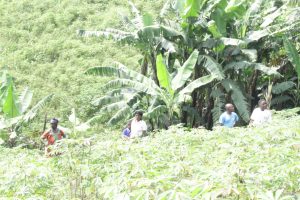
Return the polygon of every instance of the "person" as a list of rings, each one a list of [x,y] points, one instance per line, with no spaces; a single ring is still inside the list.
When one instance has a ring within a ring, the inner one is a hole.
[[[219,119],[219,123],[223,126],[230,128],[234,127],[234,126],[239,119],[238,115],[234,112],[234,106],[231,104],[229,103],[225,105],[225,110],[227,110],[223,113],[222,114]]]
[[[51,128],[43,133],[41,137],[42,140],[46,139],[47,141],[47,145],[45,149],[45,154],[48,155],[50,154],[50,150],[49,146],[53,145],[58,140],[59,140],[66,137],[63,131],[58,128],[58,120],[55,118],[54,118],[50,120]]]
[[[134,119],[131,122],[131,129],[130,138],[140,137],[141,136],[145,135],[147,130],[147,126],[145,122],[145,121],[142,120],[143,114],[144,113],[140,111],[136,111]]]
[[[252,113],[250,118],[250,122],[249,125],[251,125],[255,126],[260,125],[271,122],[272,118],[271,110],[267,109],[267,103],[265,99],[261,99],[260,101],[259,99],[258,105],[259,107],[254,109]]]
[[[124,137],[129,138],[130,137],[131,129],[131,121],[127,123],[127,127],[122,131],[124,132],[122,132]]]

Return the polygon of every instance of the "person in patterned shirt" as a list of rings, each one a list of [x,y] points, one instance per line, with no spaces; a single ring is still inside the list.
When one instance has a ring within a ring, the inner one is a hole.
[[[47,143],[45,151],[46,155],[49,155],[50,151],[50,150],[49,146],[54,144],[55,142],[56,141],[66,137],[63,131],[58,128],[58,120],[55,118],[54,118],[50,120],[51,128],[43,133],[41,137],[42,140],[46,139],[47,141]]]

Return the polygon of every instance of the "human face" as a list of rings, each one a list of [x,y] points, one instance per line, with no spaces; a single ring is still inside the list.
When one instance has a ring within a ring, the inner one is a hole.
[[[225,108],[227,112],[227,113],[231,113],[234,112],[234,106],[231,104],[227,104],[225,107]]]
[[[142,119],[142,116],[138,114],[135,114],[135,118],[138,122],[139,121]]]
[[[54,130],[58,129],[57,128],[57,126],[58,124],[54,122],[55,123],[51,123],[51,128]]]
[[[267,102],[265,101],[261,101],[259,105],[259,106],[262,111],[266,109],[267,109]]]

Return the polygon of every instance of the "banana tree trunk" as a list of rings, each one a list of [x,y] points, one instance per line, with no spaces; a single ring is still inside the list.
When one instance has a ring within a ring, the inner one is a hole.
[[[141,74],[146,76],[148,71],[148,58],[146,54],[143,59],[143,61],[141,69]]]
[[[252,111],[255,106],[257,104],[254,102],[258,101],[255,99],[256,93],[255,95],[256,91],[256,84],[258,76],[258,72],[259,71],[255,70],[250,79],[248,87],[248,93],[250,97],[249,102],[250,108]]]
[[[159,81],[157,75],[156,59],[156,53],[152,52],[150,56],[151,57],[152,73],[152,77],[155,83],[159,86]]]

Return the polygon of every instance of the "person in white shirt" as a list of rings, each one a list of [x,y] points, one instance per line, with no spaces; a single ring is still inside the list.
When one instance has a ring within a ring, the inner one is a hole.
[[[143,112],[139,111],[138,110],[135,114],[135,118],[132,120],[131,125],[131,129],[130,138],[140,137],[144,135],[145,135],[145,134],[147,130],[147,126],[145,122],[145,121],[142,120]]]
[[[271,110],[267,109],[267,104],[266,100],[262,99],[258,102],[259,107],[254,109],[252,114],[250,118],[250,124],[248,125],[252,125],[255,126],[260,125],[271,122],[272,118]]]

